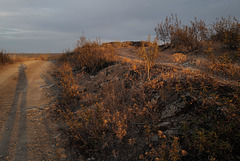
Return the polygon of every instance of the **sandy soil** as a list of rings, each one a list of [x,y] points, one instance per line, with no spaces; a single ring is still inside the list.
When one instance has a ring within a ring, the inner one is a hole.
[[[45,73],[51,65],[51,61],[44,61],[37,60],[33,61],[27,61],[20,63],[9,65],[0,70],[0,142],[0,160],[57,160],[56,144],[54,140],[55,132],[57,127],[51,123],[46,114],[49,107],[49,99],[48,95],[44,89],[49,85],[47,74]]]

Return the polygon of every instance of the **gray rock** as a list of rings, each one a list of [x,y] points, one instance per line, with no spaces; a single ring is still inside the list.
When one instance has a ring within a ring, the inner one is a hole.
[[[150,139],[153,143],[154,142],[158,141],[158,135],[154,135],[150,137]]]
[[[178,101],[173,102],[173,103],[166,106],[164,111],[162,113],[162,119],[174,116],[178,113],[182,111],[184,108],[186,104],[183,100],[179,99]]]
[[[87,161],[92,161],[96,159],[93,157],[89,158],[88,157]]]
[[[165,131],[171,127],[172,125],[172,123],[170,122],[164,122],[158,125],[159,129],[159,130],[164,131]]]
[[[178,129],[174,128],[170,129],[169,129],[164,132],[164,134],[170,136],[171,137],[179,135]]]

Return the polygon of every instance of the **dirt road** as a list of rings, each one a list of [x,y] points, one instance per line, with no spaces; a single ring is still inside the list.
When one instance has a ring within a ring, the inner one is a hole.
[[[0,160],[15,160],[19,161],[32,160],[56,160],[56,148],[54,140],[54,127],[47,118],[46,113],[49,107],[49,98],[46,93],[45,88],[49,85],[47,76],[45,73],[51,64],[51,62],[47,61],[34,60],[10,65],[0,70]]]

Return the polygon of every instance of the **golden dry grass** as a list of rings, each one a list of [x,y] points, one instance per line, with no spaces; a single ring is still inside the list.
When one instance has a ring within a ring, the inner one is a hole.
[[[186,160],[195,160],[198,158],[204,160],[208,158],[217,159],[232,159],[236,157],[236,147],[238,147],[238,139],[239,101],[239,79],[235,79],[237,74],[236,69],[239,69],[239,63],[229,63],[230,67],[222,66],[227,69],[228,75],[225,75],[222,70],[213,71],[210,67],[215,62],[206,53],[196,54],[185,54],[179,53],[175,54],[170,50],[158,53],[158,58],[155,65],[151,67],[149,77],[143,61],[133,54],[137,52],[138,47],[125,47],[121,46],[114,50],[116,59],[113,59],[114,63],[109,66],[99,67],[98,73],[86,72],[84,68],[76,68],[75,64],[70,63],[72,55],[68,53],[65,57],[66,64],[60,65],[57,71],[57,77],[59,80],[59,85],[62,90],[59,96],[59,101],[52,113],[65,122],[64,132],[67,134],[63,140],[67,148],[73,150],[77,155],[82,155],[87,158],[92,156],[100,160],[110,160],[114,159],[131,160],[177,160],[181,159]],[[102,54],[109,50],[113,52],[111,44],[110,49],[106,46],[100,48]],[[162,123],[168,124],[169,127],[162,126]],[[224,62],[219,61],[217,65]],[[228,127],[226,123],[230,124]]]
[[[13,54],[5,53],[2,51],[0,55],[0,63],[1,61],[0,65],[4,65],[13,63],[26,61],[31,60],[58,60],[59,58],[62,54],[57,54],[59,53],[53,54],[25,54],[27,53],[19,54]]]

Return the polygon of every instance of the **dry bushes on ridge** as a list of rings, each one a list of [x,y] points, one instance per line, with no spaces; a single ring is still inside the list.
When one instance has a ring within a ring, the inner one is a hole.
[[[236,149],[238,146],[238,139],[239,99],[239,91],[230,86],[219,83],[207,75],[200,73],[187,70],[181,70],[177,67],[165,65],[154,65],[151,69],[151,75],[149,80],[144,66],[137,63],[132,64],[128,62],[119,62],[114,65],[103,69],[96,75],[92,76],[87,74],[79,74],[77,79],[73,80],[71,87],[65,90],[75,89],[75,94],[68,98],[68,102],[59,105],[64,109],[58,108],[60,116],[64,118],[67,126],[65,130],[66,145],[70,148],[73,154],[83,155],[87,158],[94,158],[97,160],[137,160],[141,159],[150,160],[193,160],[219,159],[221,158],[228,159],[236,157]],[[68,66],[65,65],[66,71],[70,71]],[[72,80],[70,72],[68,79]],[[67,101],[63,97],[60,101]]]
[[[72,64],[75,71],[76,70],[83,70],[88,73],[94,73],[105,67],[112,64],[115,60],[114,55],[114,51],[115,49],[111,46],[105,47],[101,47],[101,43],[96,40],[96,41],[85,40],[87,39],[83,35],[78,41],[76,47],[73,51],[69,52],[61,58],[60,59],[64,61],[66,61]]]
[[[61,129],[64,135],[60,135],[70,154],[70,159],[74,160],[83,155],[86,159],[101,160],[187,160],[236,160],[239,156],[238,151],[240,143],[239,138],[240,105],[239,98],[240,94],[238,64],[234,64],[234,58],[238,58],[239,51],[231,50],[218,58],[215,50],[211,50],[211,46],[204,46],[207,50],[203,51],[206,71],[200,69],[202,62],[193,62],[199,60],[196,54],[196,60],[190,60],[194,57],[184,52],[166,56],[167,62],[155,63],[158,57],[164,57],[163,53],[158,53],[153,43],[152,48],[145,44],[141,47],[130,48],[143,60],[145,64],[140,61],[131,61],[131,59],[115,59],[115,50],[127,52],[128,45],[116,43],[101,45],[97,42],[92,42],[82,38],[74,50],[65,54],[60,61],[61,65],[58,69],[59,86],[62,91],[59,96],[59,101],[53,112],[64,121],[65,127]],[[173,50],[195,51],[199,47],[204,44],[204,36],[194,37],[183,38],[184,43],[174,42]],[[194,31],[186,26],[185,29],[178,33],[182,34]],[[196,20],[197,28],[201,28],[202,22]],[[188,38],[194,38],[195,44],[189,43]],[[218,78],[227,79],[219,82]],[[200,31],[195,32],[201,36]],[[194,28],[194,21],[191,26]],[[226,83],[227,81],[236,83]]]
[[[211,41],[215,43],[219,43],[220,41],[222,47],[230,49],[235,50],[239,47],[240,26],[239,21],[235,18],[228,17],[227,19],[223,17],[222,18],[218,18],[214,21],[212,25],[207,25],[203,20],[199,20],[195,17],[194,21],[190,21],[190,25],[183,25],[176,15],[172,14],[170,17],[166,17],[164,21],[160,22],[155,28],[156,36],[158,39],[164,43],[164,45],[173,48],[178,52],[192,52],[201,50]]]

